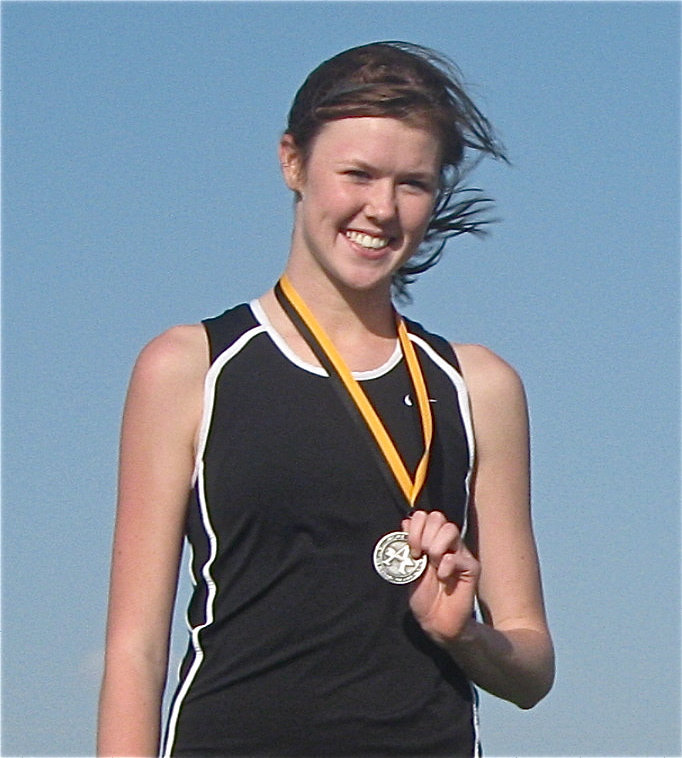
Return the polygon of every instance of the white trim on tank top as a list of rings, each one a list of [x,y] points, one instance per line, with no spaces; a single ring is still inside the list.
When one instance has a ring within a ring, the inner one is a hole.
[[[324,368],[305,361],[294,352],[280,333],[275,329],[258,300],[254,298],[249,305],[256,320],[263,326],[275,345],[288,360],[301,369],[320,376],[328,376]],[[399,342],[396,338],[393,352],[386,362],[377,368],[365,371],[358,371],[352,372],[355,379],[360,381],[378,378],[386,374],[396,366],[402,360],[402,353]]]

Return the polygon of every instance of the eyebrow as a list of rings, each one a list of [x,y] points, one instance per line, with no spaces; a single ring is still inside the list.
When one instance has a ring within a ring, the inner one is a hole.
[[[409,172],[405,174],[405,178],[419,180],[424,181],[429,183],[437,181],[438,177],[437,173],[416,171],[414,172]]]
[[[438,179],[438,173],[434,172],[414,170],[416,171],[409,171],[400,175],[403,178],[414,180],[423,181],[427,183],[437,183]],[[369,173],[375,173],[377,170],[376,166],[358,158],[348,157],[349,158],[339,157],[338,161],[340,165],[351,165],[355,168],[366,171]]]

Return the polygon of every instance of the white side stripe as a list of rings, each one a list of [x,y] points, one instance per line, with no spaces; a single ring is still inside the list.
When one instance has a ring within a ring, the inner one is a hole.
[[[411,339],[422,348],[435,364],[439,366],[452,381],[457,391],[459,408],[467,439],[469,450],[469,466],[465,482],[466,492],[466,500],[462,535],[466,534],[470,495],[470,488],[475,459],[475,441],[468,388],[461,374],[449,363],[442,358],[431,346],[418,336],[410,334]],[[470,687],[472,695],[472,717],[474,736],[474,758],[478,758],[481,754],[479,710],[478,704],[479,699],[478,693],[474,685],[470,681]]]
[[[424,351],[428,356],[448,377],[456,388],[459,408],[465,431],[469,453],[468,469],[465,481],[465,487],[466,499],[464,513],[464,522],[462,528],[462,536],[466,533],[470,495],[470,488],[475,458],[475,442],[468,390],[462,376],[453,365],[448,362],[419,336],[409,333],[410,339]]]
[[[252,338],[265,331],[264,326],[257,326],[246,332],[228,348],[216,358],[207,373],[204,386],[204,401],[197,453],[192,485],[196,488],[202,523],[209,542],[209,555],[201,570],[201,576],[207,589],[204,622],[189,630],[195,654],[193,662],[172,704],[168,720],[167,734],[162,753],[163,758],[170,756],[175,738],[177,723],[182,703],[204,659],[204,655],[200,639],[200,632],[214,622],[214,604],[217,591],[217,587],[211,573],[212,566],[217,555],[217,536],[212,525],[206,499],[204,475],[204,455],[214,407],[217,380],[223,368],[229,360],[239,353]],[[190,568],[190,575],[194,583],[195,579]]]

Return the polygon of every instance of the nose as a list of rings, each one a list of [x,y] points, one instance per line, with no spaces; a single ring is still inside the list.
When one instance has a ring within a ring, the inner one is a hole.
[[[365,212],[368,218],[379,223],[385,223],[395,217],[397,212],[395,189],[391,180],[373,182],[366,199]]]

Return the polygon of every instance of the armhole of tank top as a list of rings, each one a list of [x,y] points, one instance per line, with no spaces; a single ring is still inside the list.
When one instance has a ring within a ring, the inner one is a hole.
[[[209,366],[213,363],[216,355],[214,341],[212,331],[210,327],[210,323],[211,319],[203,319],[201,322],[205,332],[208,345],[209,353]]]
[[[439,335],[428,331],[418,322],[405,318],[405,321],[411,334],[420,338],[434,350],[437,354],[451,365],[461,376],[462,373],[459,359],[453,343]]]
[[[445,339],[444,338],[442,344],[443,348],[442,353],[443,357],[451,363],[460,375],[462,375],[461,366],[457,352],[453,344]]]
[[[208,344],[209,354],[209,365],[203,380],[201,416],[195,445],[193,474],[191,480],[192,490],[196,487],[200,472],[207,440],[212,412],[215,388],[214,374],[216,370],[215,365],[228,346],[223,345],[218,324],[227,312],[218,316],[204,319],[200,322],[204,328]]]
[[[201,416],[195,444],[194,457],[194,466],[191,481],[192,490],[196,488],[203,459],[210,423],[213,400],[213,377],[215,363],[227,347],[221,344],[220,333],[217,323],[226,315],[227,311],[219,316],[202,319],[201,323],[204,328],[208,345],[209,355],[209,365],[203,380]]]
[[[462,536],[466,535],[469,519],[471,504],[471,488],[476,462],[476,445],[470,394],[461,370],[460,364],[454,347],[448,340],[425,330],[420,325],[413,322],[410,326],[410,331],[422,348],[431,353],[431,358],[449,377],[455,388],[460,417],[464,430],[468,451],[469,461],[465,484],[466,494],[466,499],[462,529]]]
[[[220,322],[231,311],[227,311],[219,316],[202,320],[208,341],[210,362],[203,382],[201,417],[194,452],[194,466],[191,482],[191,488],[195,489],[203,463],[204,455],[209,434],[214,404],[217,380],[223,366],[235,347],[248,340],[255,334],[264,331],[264,327],[250,315],[252,323],[248,323],[248,319],[243,322],[240,328],[232,332],[225,330]],[[252,314],[247,306],[241,306],[243,315]],[[237,306],[233,311],[241,307]]]
[[[430,344],[437,353],[455,368],[460,375],[462,375],[460,363],[454,345],[449,341],[443,337],[425,332],[422,336],[425,341]]]
[[[201,323],[204,329],[206,337],[209,355],[209,364],[205,375],[203,379],[202,390],[202,397],[201,410],[199,424],[194,442],[194,465],[191,480],[191,491],[195,488],[198,480],[200,463],[203,456],[203,449],[205,445],[206,428],[207,392],[208,379],[215,360],[215,349],[212,337],[212,331],[208,323],[211,319],[203,319]]]

